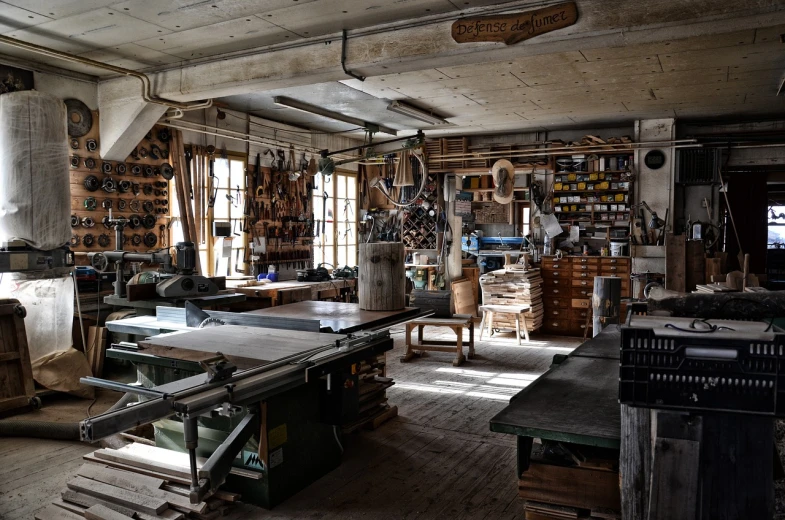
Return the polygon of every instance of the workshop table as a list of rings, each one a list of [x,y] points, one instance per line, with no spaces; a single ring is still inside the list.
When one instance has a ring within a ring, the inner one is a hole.
[[[515,434],[518,440],[518,476],[527,467],[534,437],[591,446],[619,449],[621,428],[620,407],[618,402],[619,344],[619,333],[612,327],[605,330],[589,342],[585,343],[559,364],[554,365],[545,373],[512,398],[510,404],[490,420],[490,429],[495,432]],[[606,357],[588,357],[597,353]]]
[[[549,370],[512,398],[509,405],[490,420],[491,431],[517,435],[517,478],[521,495],[527,499],[581,508],[605,507],[615,509],[619,507],[618,472],[556,466],[536,461],[532,456],[534,438],[573,445],[612,450],[621,449],[621,413],[618,401],[619,347],[619,333],[613,328],[607,329],[566,357],[558,356]]]
[[[293,281],[273,282],[257,286],[237,287],[234,290],[250,299],[270,299],[272,307],[280,304],[277,299],[278,295],[278,291],[283,290],[307,287],[311,289],[311,300],[319,300],[319,292],[330,290],[353,289],[356,287],[356,279],[336,279],[322,282],[301,282]]]
[[[305,318],[320,321],[322,332],[348,333],[391,325],[417,317],[420,313],[420,309],[408,307],[395,311],[369,311],[360,309],[359,304],[323,301],[303,301],[285,305],[250,311],[245,314],[286,318]]]

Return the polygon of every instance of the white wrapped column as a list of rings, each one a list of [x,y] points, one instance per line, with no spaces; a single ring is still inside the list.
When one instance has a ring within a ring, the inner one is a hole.
[[[71,235],[70,222],[70,196],[67,125],[65,105],[61,100],[50,95],[34,91],[23,91],[0,95],[0,242],[15,239],[22,239],[32,247],[43,250],[53,249],[68,244]]]

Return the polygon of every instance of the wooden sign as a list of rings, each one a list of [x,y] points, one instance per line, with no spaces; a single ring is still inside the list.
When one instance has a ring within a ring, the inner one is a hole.
[[[488,42],[503,42],[510,45],[555,30],[575,24],[578,17],[576,2],[569,2],[545,8],[521,13],[459,19],[452,24],[452,38],[459,43]]]

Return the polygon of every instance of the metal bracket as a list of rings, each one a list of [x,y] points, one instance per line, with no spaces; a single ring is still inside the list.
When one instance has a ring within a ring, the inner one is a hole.
[[[226,439],[213,453],[198,471],[199,483],[199,489],[191,492],[190,499],[191,503],[199,503],[208,492],[214,492],[223,484],[233,465],[234,460],[254,433],[259,431],[258,413],[248,413]]]

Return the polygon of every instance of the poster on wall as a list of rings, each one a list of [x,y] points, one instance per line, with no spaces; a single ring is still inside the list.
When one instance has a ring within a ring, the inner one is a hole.
[[[33,72],[0,64],[0,94],[26,90],[32,90],[34,87],[34,79]]]
[[[459,191],[456,194],[454,206],[454,216],[460,216],[464,218],[470,217],[472,215],[471,208],[471,202],[473,198],[473,194],[471,192]]]

